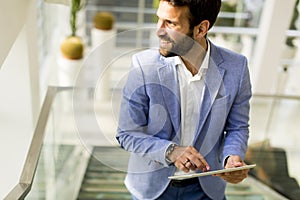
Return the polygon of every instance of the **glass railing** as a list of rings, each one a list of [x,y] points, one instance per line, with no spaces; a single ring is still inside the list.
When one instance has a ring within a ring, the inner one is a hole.
[[[258,165],[252,172],[253,175],[262,182],[285,196],[289,199],[299,199],[300,193],[300,172],[298,164],[300,160],[300,147],[299,145],[300,137],[298,133],[299,129],[300,111],[300,96],[292,95],[269,95],[255,94],[251,103],[251,130],[248,153],[245,159]]]
[[[30,147],[28,152],[27,157],[19,182],[5,198],[6,200],[25,199],[76,199],[86,167],[89,157],[89,155],[84,147],[79,143],[76,130],[70,121],[72,120],[72,88],[53,87],[49,87],[43,104],[39,118]],[[65,126],[62,126],[63,122]]]
[[[47,95],[44,101],[35,131],[33,137],[25,163],[19,182],[14,188],[7,196],[5,199],[23,199],[27,195],[31,188],[34,177],[36,172],[36,168],[38,164],[40,156],[40,154],[43,144],[43,139],[45,135],[45,129],[47,124],[47,120],[49,116],[49,110],[50,112],[52,102],[55,95],[56,89],[54,88],[49,88]]]

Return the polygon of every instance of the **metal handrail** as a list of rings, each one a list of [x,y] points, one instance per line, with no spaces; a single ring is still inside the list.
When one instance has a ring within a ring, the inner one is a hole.
[[[49,86],[46,95],[45,99],[43,103],[39,117],[27,155],[25,163],[20,177],[19,182],[8,194],[3,200],[10,200],[23,199],[27,196],[31,189],[36,171],[38,163],[42,149],[45,132],[46,127],[51,107],[54,99],[57,92],[67,89],[71,89],[68,87],[62,88]]]
[[[281,99],[296,100],[300,100],[300,96],[298,95],[294,95],[278,94],[265,94],[259,93],[255,93],[254,92],[253,97],[266,98]]]
[[[122,6],[120,7],[112,6],[98,5],[98,7],[94,5],[87,5],[86,8],[86,10],[97,12],[98,11],[104,11],[117,12],[128,13],[132,13],[137,14],[135,13],[150,14],[155,14],[157,10],[156,8],[146,8],[144,5],[143,10],[139,10],[135,7]],[[250,14],[247,12],[227,12],[221,11],[218,16],[220,18],[231,18],[244,19],[248,19],[250,18]]]

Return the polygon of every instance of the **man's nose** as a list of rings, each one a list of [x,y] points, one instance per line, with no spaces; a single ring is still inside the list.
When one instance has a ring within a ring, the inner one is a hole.
[[[165,28],[165,25],[164,20],[158,19],[157,24],[157,28],[160,29],[161,28]]]
[[[163,36],[165,36],[167,33],[165,28],[158,28],[156,34],[157,32],[157,35],[158,37]]]
[[[163,20],[158,20],[157,25],[157,36],[161,36],[166,35],[166,29],[165,24]]]

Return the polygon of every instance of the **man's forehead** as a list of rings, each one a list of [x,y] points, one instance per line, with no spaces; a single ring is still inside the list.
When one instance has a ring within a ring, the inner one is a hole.
[[[160,3],[157,12],[157,16],[164,19],[170,19],[178,21],[182,20],[185,18],[187,18],[188,14],[189,11],[187,6],[174,6],[170,3],[167,1],[160,1]]]

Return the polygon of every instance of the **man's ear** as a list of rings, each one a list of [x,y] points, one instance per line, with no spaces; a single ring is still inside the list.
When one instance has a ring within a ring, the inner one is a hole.
[[[207,33],[209,29],[210,24],[208,20],[204,20],[196,26],[194,28],[194,35],[195,39],[200,39],[204,37],[205,37],[205,36]]]

